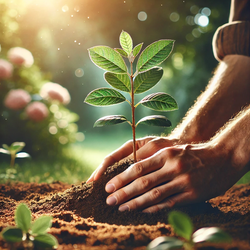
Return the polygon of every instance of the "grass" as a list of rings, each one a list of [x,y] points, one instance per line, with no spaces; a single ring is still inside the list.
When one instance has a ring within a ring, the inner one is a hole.
[[[71,184],[75,184],[84,181],[86,181],[91,174],[98,166],[103,161],[104,157],[119,147],[124,143],[131,138],[130,133],[125,131],[122,134],[120,130],[120,133],[113,134],[111,137],[108,133],[100,134],[96,133],[87,136],[85,140],[81,143],[77,143],[72,145],[64,151],[64,157],[59,160],[49,161],[45,159],[44,160],[24,159],[17,159],[15,167],[16,171],[15,178],[16,181],[31,182],[45,182],[50,183],[57,180]],[[0,169],[0,183],[6,181],[6,179],[2,178],[9,166],[9,156],[6,154],[4,161],[1,162]],[[250,172],[249,172],[240,179],[238,183],[250,183]],[[139,134],[138,138],[142,136]]]

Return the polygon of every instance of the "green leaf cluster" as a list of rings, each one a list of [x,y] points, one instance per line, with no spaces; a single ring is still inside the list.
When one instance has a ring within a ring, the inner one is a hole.
[[[181,249],[183,248],[187,250],[194,249],[194,245],[198,243],[210,242],[219,243],[227,242],[231,242],[231,238],[230,235],[221,229],[216,227],[207,227],[199,229],[193,233],[194,227],[190,217],[183,213],[178,211],[171,211],[168,218],[170,224],[173,228],[175,233],[183,239],[179,239],[175,237],[170,237],[162,236],[155,239],[147,245],[147,250],[160,250],[177,249]]]
[[[8,242],[20,242],[25,240],[32,241],[35,246],[43,248],[57,248],[58,244],[57,239],[52,235],[47,233],[48,229],[52,226],[52,216],[42,216],[38,218],[32,223],[32,216],[30,211],[26,204],[21,203],[17,208],[15,212],[15,219],[16,227],[8,227],[3,230],[1,234],[4,240]]]
[[[159,82],[163,75],[163,69],[157,66],[167,59],[173,49],[174,41],[172,40],[160,40],[153,43],[147,47],[141,52],[143,42],[133,47],[133,41],[130,35],[123,30],[120,35],[119,40],[121,47],[113,49],[107,46],[96,46],[88,49],[89,55],[93,63],[102,69],[108,71],[104,73],[104,78],[109,85],[114,88],[98,88],[89,93],[85,99],[85,102],[91,105],[98,106],[106,106],[121,103],[126,101],[130,104],[132,108],[136,108],[140,104],[148,108],[158,111],[170,111],[178,109],[177,103],[173,97],[165,93],[150,94],[136,104],[126,98],[120,91],[130,93],[131,99],[133,99],[134,94],[144,93],[153,87]],[[94,126],[114,125],[120,123],[127,122],[133,127],[133,121],[131,122],[125,117],[121,115],[111,115],[100,118],[96,121]],[[135,127],[140,124],[169,127],[171,123],[165,116],[149,116],[142,119],[134,125]],[[134,60],[139,55],[136,66],[136,72],[132,73]],[[130,64],[130,72],[123,58],[126,58]]]

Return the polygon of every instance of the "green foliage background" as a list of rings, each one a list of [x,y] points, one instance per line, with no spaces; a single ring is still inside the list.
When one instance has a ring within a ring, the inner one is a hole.
[[[111,47],[119,47],[118,36],[122,30],[127,31],[133,38],[135,45],[143,41],[143,49],[154,41],[161,39],[171,39],[176,40],[174,50],[170,58],[162,65],[164,69],[164,75],[161,83],[151,91],[163,91],[169,93],[176,99],[179,105],[179,110],[166,115],[173,122],[173,127],[178,123],[199,94],[206,86],[217,63],[213,56],[211,43],[213,35],[217,27],[227,22],[229,13],[230,1],[170,0],[155,1],[149,0],[83,0],[63,0],[59,1],[39,0],[0,0],[0,43],[2,48],[1,57],[7,49],[13,46],[21,45],[32,52],[36,61],[36,67],[31,75],[26,75],[30,81],[35,77],[42,77],[38,71],[47,72],[52,81],[59,83],[69,90],[72,100],[68,107],[72,111],[78,114],[80,118],[77,124],[80,130],[85,134],[86,138],[93,133],[101,133],[112,132],[114,128],[93,128],[93,122],[101,116],[120,113],[129,117],[130,113],[130,108],[118,105],[112,108],[102,109],[89,106],[83,103],[84,97],[94,88],[105,86],[102,71],[94,66],[88,57],[87,48],[98,45],[107,45]],[[200,13],[204,7],[208,7],[211,11],[209,18],[209,25],[204,28],[191,21]],[[156,133],[160,134],[164,130],[157,128],[150,128],[142,126],[138,129],[144,134]],[[138,108],[137,112],[138,120],[151,112]],[[147,13],[147,19],[143,21],[138,20],[138,14],[141,10]],[[131,129],[126,124],[115,128],[122,131]],[[172,13],[178,17],[174,22],[170,19]],[[33,134],[24,135],[33,138]],[[166,132],[171,132],[169,128]]]

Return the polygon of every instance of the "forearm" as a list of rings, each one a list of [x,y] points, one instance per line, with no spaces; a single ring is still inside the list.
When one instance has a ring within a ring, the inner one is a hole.
[[[181,124],[171,133],[170,138],[179,138],[180,142],[187,143],[206,141],[213,137],[218,130],[244,107],[250,104],[250,74],[249,70],[250,66],[250,57],[238,55],[230,55],[225,57],[218,67],[206,90],[198,98],[194,106],[189,111]]]
[[[243,174],[250,170],[250,105],[242,111],[236,118],[226,124],[222,129],[209,143],[215,147],[215,151],[219,152],[223,155],[224,154],[226,158],[230,158],[230,162],[233,164],[231,165],[240,171],[243,171]]]

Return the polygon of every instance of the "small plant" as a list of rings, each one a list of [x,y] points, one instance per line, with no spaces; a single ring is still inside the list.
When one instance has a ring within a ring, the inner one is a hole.
[[[147,250],[158,250],[179,249],[183,248],[186,250],[190,250],[194,249],[194,245],[198,243],[211,242],[219,243],[226,242],[231,242],[231,237],[225,232],[221,229],[216,227],[207,227],[201,228],[194,232],[193,231],[194,229],[193,224],[189,216],[181,212],[173,211],[169,213],[168,221],[173,228],[177,236],[178,235],[184,239],[179,239],[175,237],[170,237],[162,236],[155,239],[147,245]]]
[[[57,239],[52,235],[47,233],[48,229],[52,226],[52,216],[42,216],[38,218],[32,223],[32,219],[31,212],[25,204],[21,203],[17,208],[15,212],[15,219],[16,227],[8,227],[3,230],[1,234],[4,240],[11,244],[19,242],[25,242],[27,246],[32,247],[32,242],[34,247],[47,248],[57,248],[58,244]]]
[[[134,160],[136,163],[136,127],[140,124],[152,125],[157,126],[167,127],[171,126],[171,123],[165,116],[155,115],[148,116],[141,119],[136,123],[135,120],[135,109],[140,104],[148,108],[158,111],[170,111],[178,109],[175,99],[166,93],[156,93],[148,95],[136,104],[134,95],[142,93],[150,89],[158,83],[163,74],[163,69],[157,66],[167,59],[173,48],[174,40],[160,40],[153,43],[144,49],[141,53],[137,61],[135,73],[134,71],[134,60],[140,53],[143,43],[139,44],[133,48],[133,42],[131,37],[127,32],[122,31],[119,38],[119,41],[122,48],[113,49],[106,46],[96,46],[89,49],[89,55],[93,63],[102,69],[107,70],[104,75],[105,80],[114,88],[99,88],[94,90],[87,95],[85,102],[91,105],[98,106],[104,106],[116,104],[126,101],[131,105],[132,121],[129,121],[124,115],[113,115],[102,117],[95,122],[94,127],[98,127],[106,125],[112,125],[127,122],[131,125],[133,136],[133,148]],[[129,101],[120,91],[129,92],[131,100]],[[128,58],[129,66],[128,68],[123,58]]]
[[[28,153],[24,152],[19,152],[24,148],[25,144],[24,142],[14,142],[9,146],[5,144],[2,145],[3,148],[0,148],[0,153],[2,153],[7,154],[11,156],[10,167],[14,167],[15,163],[15,159],[18,158],[26,158],[31,156]]]

